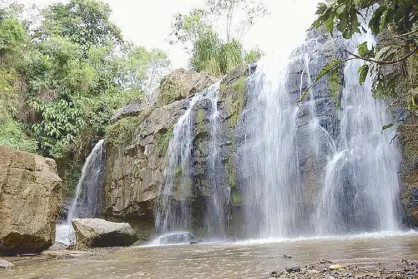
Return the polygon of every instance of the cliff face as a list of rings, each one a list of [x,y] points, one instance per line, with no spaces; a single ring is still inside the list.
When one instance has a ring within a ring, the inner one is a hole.
[[[46,249],[53,244],[55,237],[55,228],[56,222],[61,206],[61,180],[58,176],[55,161],[25,152],[15,151],[7,147],[0,147],[0,253],[9,254],[38,252]]]
[[[140,233],[144,239],[150,236],[155,230],[154,209],[158,200],[159,187],[164,183],[164,171],[167,166],[167,150],[173,135],[173,127],[189,106],[192,95],[201,91],[217,81],[208,75],[178,70],[165,78],[157,92],[157,99],[154,103],[146,104],[136,103],[119,110],[114,123],[107,133],[107,153],[106,198],[104,214],[107,219],[128,220]],[[242,147],[246,134],[246,129],[249,115],[248,99],[256,96],[249,96],[249,91],[254,92],[251,73],[255,70],[255,66],[239,68],[222,78],[219,90],[218,109],[220,122],[217,142],[219,159],[222,165],[215,170],[217,182],[228,195],[228,200],[225,208],[227,229],[228,234],[238,236],[243,232],[242,194],[239,185],[246,175],[245,170],[239,166],[246,151]],[[312,212],[318,202],[318,198],[323,185],[323,171],[327,163],[327,154],[331,153],[330,147],[325,144],[319,146],[320,158],[316,157],[309,148],[310,139],[308,135],[309,109],[313,102],[321,126],[330,138],[336,142],[340,134],[337,101],[332,95],[329,81],[325,77],[313,87],[313,94],[300,103],[297,118],[297,144],[299,148],[297,156],[303,188],[302,212]],[[210,155],[211,133],[209,129],[212,107],[208,100],[203,99],[195,103],[191,111],[193,144],[191,149],[190,168],[191,189],[190,196],[193,227],[197,229],[204,224],[202,213],[207,211],[205,200],[210,199],[209,186],[214,176],[210,174],[207,165]],[[324,65],[334,58],[344,57],[344,47],[340,41],[332,39],[315,30],[309,34],[306,44],[293,52],[293,57],[288,73],[287,90],[296,103],[301,93],[315,77]],[[404,165],[402,175],[402,194],[404,207],[410,222],[418,221],[417,160],[417,126],[406,125],[400,127],[400,141],[404,156]],[[341,87],[344,83],[342,75],[338,82]],[[309,63],[309,73],[304,73],[307,63]],[[310,220],[299,220],[309,225]]]
[[[401,168],[401,186],[402,204],[405,215],[405,224],[418,226],[418,123],[417,119],[411,119],[408,124],[402,125],[398,128],[399,138],[403,160]]]

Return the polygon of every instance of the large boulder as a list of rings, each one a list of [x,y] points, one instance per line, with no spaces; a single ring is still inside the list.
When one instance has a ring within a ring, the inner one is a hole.
[[[136,233],[128,223],[116,223],[97,218],[95,219],[73,219],[72,224],[75,232],[76,240],[76,244],[78,248],[91,247],[102,247],[125,246],[129,246],[138,240]]]
[[[46,249],[52,245],[54,240],[56,222],[61,206],[61,180],[58,175],[56,165],[54,160],[42,157],[25,152],[15,151],[7,147],[0,146],[0,254],[6,254],[27,253],[38,252]]]

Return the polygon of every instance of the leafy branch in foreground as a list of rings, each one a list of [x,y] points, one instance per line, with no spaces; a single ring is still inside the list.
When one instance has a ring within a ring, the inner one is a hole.
[[[358,70],[360,84],[364,83],[368,75],[373,78],[373,97],[397,97],[399,103],[407,103],[406,107],[413,110],[417,110],[416,101],[417,97],[416,70],[418,63],[416,56],[418,38],[417,33],[416,14],[418,14],[417,6],[414,0],[399,1],[395,0],[360,0],[355,1],[337,0],[328,3],[319,3],[317,10],[318,19],[312,24],[311,29],[324,27],[333,37],[336,30],[346,39],[350,39],[356,33],[365,32],[368,27],[378,38],[378,45],[369,50],[365,41],[357,46],[357,55],[347,50],[348,58],[334,60],[325,65],[308,88],[304,90],[298,101],[300,102],[305,99],[309,90],[322,78],[327,75],[330,82],[334,82],[335,72],[340,70],[343,63],[353,59],[360,59],[365,62]],[[372,14],[367,28],[363,23],[368,14]],[[407,91],[407,96],[398,92]],[[334,92],[333,96],[340,96]]]

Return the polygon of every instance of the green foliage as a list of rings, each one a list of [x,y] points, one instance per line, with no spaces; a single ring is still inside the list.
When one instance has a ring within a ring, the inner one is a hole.
[[[254,48],[256,49],[251,49],[250,51],[246,52],[244,60],[247,64],[251,64],[254,63],[260,59],[264,54],[264,52],[258,48]]]
[[[243,49],[241,43],[235,40],[230,43],[223,43],[215,32],[209,30],[208,32],[197,39],[194,45],[191,61],[191,65],[194,70],[198,72],[206,72],[215,76],[219,76],[233,70],[238,66],[243,64]]]
[[[44,16],[44,21],[40,30],[41,37],[51,37],[56,36],[68,38],[71,41],[82,46],[87,49],[93,46],[102,46],[112,41],[122,42],[122,37],[120,29],[109,21],[111,10],[109,5],[97,0],[72,0],[67,4],[58,3],[52,5],[43,12]]]
[[[131,141],[134,137],[139,129],[140,122],[138,117],[126,117],[111,125],[106,128],[105,135],[105,139],[108,144],[115,146],[119,146],[127,143]]]
[[[414,62],[417,50],[417,33],[416,14],[418,13],[416,1],[412,0],[399,1],[395,0],[357,0],[353,1],[337,0],[327,3],[319,3],[317,10],[318,19],[312,24],[312,28],[317,28],[323,26],[332,34],[335,28],[341,32],[344,38],[348,39],[365,28],[360,25],[363,9],[367,9],[373,13],[367,27],[376,35],[380,35],[379,45],[369,50],[365,41],[357,46],[357,54],[347,52],[351,57],[341,61],[345,62],[352,59],[361,59],[365,61],[364,65],[359,68],[359,82],[363,84],[369,74],[373,79],[373,96],[380,98],[393,97],[403,98],[399,91],[409,91],[409,97],[416,87],[416,71],[407,60]],[[333,69],[327,69],[326,74],[331,74]],[[323,76],[321,71],[316,80]],[[407,108],[414,107],[408,103]],[[325,68],[330,67],[326,64]],[[377,2],[378,6],[374,6]]]
[[[36,152],[36,143],[34,139],[32,139],[25,134],[23,125],[11,118],[9,118],[0,120],[0,146],[2,145],[9,146],[15,149],[25,151],[32,152]]]
[[[242,36],[254,23],[257,18],[265,15],[268,12],[262,2],[257,3],[247,0],[207,0],[205,9],[194,9],[188,14],[177,14],[172,25],[171,39],[171,43],[182,43],[191,53],[190,65],[193,70],[200,72],[205,72],[215,76],[219,76],[223,75],[244,63],[252,63],[261,57],[262,53],[258,48],[246,52],[243,47],[240,40]],[[234,13],[239,10],[245,14],[244,20],[238,24],[240,33],[234,36],[232,30]],[[221,34],[215,32],[214,26],[219,23],[219,17],[226,17],[226,40],[221,39]]]
[[[21,45],[27,40],[27,36],[23,25],[15,18],[5,18],[0,20],[0,55],[4,55],[7,52],[12,53],[19,49]]]
[[[152,91],[169,66],[169,61],[165,53],[157,49],[148,50],[124,41],[119,28],[110,21],[110,6],[98,0],[71,0],[67,3],[56,3],[42,10],[42,17],[33,22],[23,13],[27,11],[23,5],[0,3],[0,144],[6,144],[17,148],[39,153],[56,159],[63,180],[73,183],[69,176],[75,179],[77,170],[90,151],[93,138],[105,136],[115,145],[130,139],[139,125],[139,121],[122,120],[115,124],[109,126],[113,111],[131,101],[144,98],[144,93]]]
[[[41,123],[34,124],[32,128],[34,132],[40,147],[40,152],[45,156],[60,158],[68,152],[71,145],[78,134],[85,124],[80,106],[74,102],[61,99],[57,102],[51,103],[40,103],[35,101],[32,104],[36,111],[41,115],[43,119]]]
[[[367,77],[369,69],[369,67],[366,63],[365,65],[362,65],[358,70],[358,71],[360,75],[359,81],[362,85],[365,81]]]

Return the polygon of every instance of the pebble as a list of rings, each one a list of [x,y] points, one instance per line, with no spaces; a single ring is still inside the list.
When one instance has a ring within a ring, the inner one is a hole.
[[[293,272],[300,272],[301,270],[302,269],[298,266],[292,266],[290,267],[285,267],[285,270],[290,273]]]
[[[0,268],[14,268],[14,264],[2,259],[0,259]]]
[[[334,265],[330,265],[329,268],[331,270],[336,270],[345,268],[345,266],[336,264]]]

